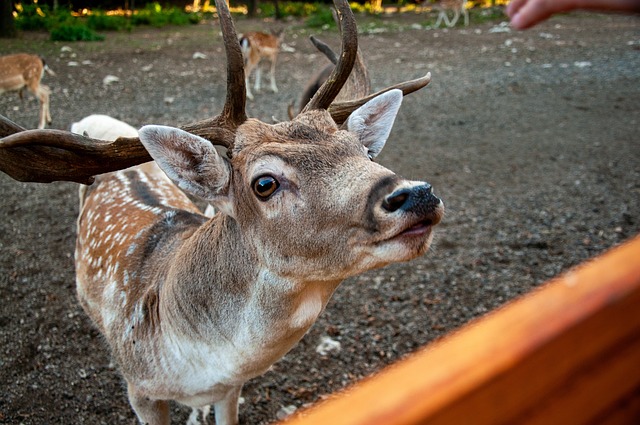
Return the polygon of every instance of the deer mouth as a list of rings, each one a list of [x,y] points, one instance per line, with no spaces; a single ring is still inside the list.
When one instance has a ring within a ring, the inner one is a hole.
[[[421,236],[427,235],[432,232],[432,228],[435,224],[433,220],[428,218],[411,225],[404,230],[403,230],[394,237],[410,236],[408,237]]]
[[[386,240],[411,239],[426,239],[430,237],[434,227],[441,221],[443,213],[440,209],[436,208],[433,212],[422,217],[418,217],[405,225],[399,231]]]

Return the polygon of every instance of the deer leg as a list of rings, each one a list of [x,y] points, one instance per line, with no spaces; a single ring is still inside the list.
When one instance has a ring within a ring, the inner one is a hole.
[[[437,29],[440,25],[440,23],[443,19],[444,20],[445,26],[450,27],[452,26],[447,14],[445,10],[439,12],[438,19],[435,26]]]
[[[469,25],[469,14],[467,8],[463,6],[462,12],[464,16],[464,25],[467,26]]]
[[[445,19],[446,17],[442,11],[440,11],[438,15],[438,17],[436,22],[434,26],[435,28],[439,28],[440,24],[444,15]]]
[[[50,122],[50,119],[48,111],[49,105],[49,91],[48,87],[37,84],[31,84],[27,87],[38,99],[40,108],[39,113],[39,121],[38,128],[41,129],[45,128],[47,121]]]
[[[47,124],[51,124],[52,120],[50,114],[50,97],[51,91],[48,86],[42,85],[40,86],[41,90],[41,91],[45,93],[43,104],[45,105],[44,109],[45,119]]]
[[[225,398],[214,404],[215,420],[216,425],[238,425],[238,406],[240,394],[242,386],[240,386],[230,389]]]
[[[258,66],[256,66],[255,77],[255,83],[254,87],[255,91],[259,93],[261,89],[261,68],[258,64]]]
[[[134,386],[128,383],[128,389],[129,401],[141,425],[170,425],[170,416],[169,403],[165,400],[152,400],[145,396],[138,393]]]
[[[272,92],[277,93],[278,89],[276,85],[275,78],[276,59],[274,57],[271,61],[270,71],[271,87]]]
[[[250,76],[253,69],[253,66],[250,60],[246,62],[245,73],[245,79],[246,95],[248,99],[252,100],[255,98],[254,97],[251,91],[250,84]]]
[[[210,413],[210,406],[208,405],[201,408],[193,408],[186,425],[209,425],[208,417]],[[202,422],[200,422],[200,414],[202,418]]]
[[[456,24],[460,16],[460,14],[459,10],[455,10],[453,19],[451,20],[449,24],[446,25],[449,27],[454,27]]]

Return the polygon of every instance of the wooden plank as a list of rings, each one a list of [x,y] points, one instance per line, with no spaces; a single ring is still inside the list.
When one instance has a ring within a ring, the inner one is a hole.
[[[629,397],[621,401],[599,417],[591,423],[599,425],[624,425],[632,423],[636,424],[640,423],[640,387],[637,387]],[[630,422],[630,417],[633,422]]]
[[[611,379],[629,378],[621,394],[616,394],[604,404],[611,405],[636,383],[640,369],[627,355],[635,356],[640,330],[640,235],[631,241],[551,281],[524,297],[472,323],[450,336],[424,349],[343,393],[286,421],[286,425],[377,425],[452,424],[471,423],[475,425],[509,423],[522,420],[540,409],[548,409],[549,415],[563,415],[569,410],[589,404],[594,394],[585,387],[607,385],[602,391],[609,391],[617,385]],[[594,365],[615,359],[610,368],[600,369]],[[606,405],[588,413],[591,418]],[[596,380],[585,379],[591,374],[599,375]],[[553,397],[558,398],[558,404],[550,403]]]
[[[533,410],[524,415],[516,423],[524,425],[575,424],[587,424],[592,422],[594,418],[603,417],[617,406],[640,386],[640,335],[636,334],[630,344],[623,344],[615,348],[582,369],[571,379],[558,382],[559,386],[555,391],[548,394],[545,401],[535,406]],[[635,418],[640,420],[640,415]]]

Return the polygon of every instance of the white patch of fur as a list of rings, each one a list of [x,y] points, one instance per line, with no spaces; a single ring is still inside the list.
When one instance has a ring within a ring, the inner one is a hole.
[[[71,125],[71,132],[78,134],[86,134],[90,137],[102,140],[115,140],[120,137],[137,137],[137,130],[133,127],[121,121],[106,115],[95,114],[83,118],[82,120]]]
[[[290,326],[295,329],[305,328],[311,326],[315,321],[321,312],[323,307],[323,302],[320,294],[316,291],[310,291],[300,302],[290,320]]]
[[[114,281],[110,281],[105,287],[102,296],[103,296],[101,313],[103,322],[105,329],[109,329],[118,316],[118,310],[108,306],[113,306],[119,297],[117,290],[117,283]]]

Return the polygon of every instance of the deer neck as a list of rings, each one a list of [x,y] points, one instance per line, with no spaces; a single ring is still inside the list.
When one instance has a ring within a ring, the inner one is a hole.
[[[214,336],[221,336],[235,345],[247,348],[257,342],[260,349],[277,351],[277,356],[286,353],[304,334],[315,321],[324,308],[340,281],[311,281],[280,276],[270,269],[268,264],[261,264],[257,254],[235,220],[223,214],[213,218],[196,230],[181,246],[173,263],[169,268],[160,295],[160,319],[177,333],[190,335],[206,340]]]

